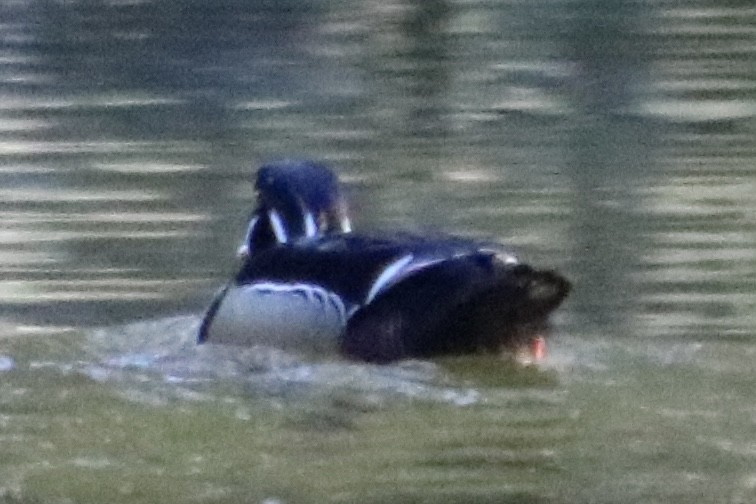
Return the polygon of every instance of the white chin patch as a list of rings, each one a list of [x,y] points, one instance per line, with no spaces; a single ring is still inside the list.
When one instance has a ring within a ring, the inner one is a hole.
[[[247,258],[250,254],[250,249],[247,243],[245,242],[238,247],[236,252],[237,258],[242,259],[243,259]]]
[[[249,246],[252,235],[259,221],[259,216],[255,215],[250,221],[247,228],[246,232],[238,248],[236,253],[238,258],[243,259],[249,256],[251,251]]]

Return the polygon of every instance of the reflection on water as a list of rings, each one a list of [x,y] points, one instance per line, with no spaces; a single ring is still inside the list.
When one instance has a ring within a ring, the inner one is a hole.
[[[0,4],[0,433],[5,458],[0,464],[0,499],[91,501],[110,492],[114,499],[315,502],[328,501],[519,502],[749,502],[755,499],[753,398],[756,240],[756,10],[745,2],[575,2],[339,1],[270,2],[161,0],[63,1],[19,0]],[[557,319],[558,337],[547,369],[517,371],[478,358],[383,369],[335,361],[314,363],[289,355],[197,349],[191,340],[193,319],[236,266],[233,254],[252,201],[251,172],[264,159],[302,155],[332,162],[347,183],[357,227],[431,228],[503,240],[532,262],[564,270],[577,287]]]

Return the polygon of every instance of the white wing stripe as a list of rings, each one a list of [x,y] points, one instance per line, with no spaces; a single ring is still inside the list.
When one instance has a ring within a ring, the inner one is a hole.
[[[500,248],[486,247],[482,247],[478,249],[480,253],[491,254],[498,260],[502,262],[507,265],[518,264],[519,260],[516,255]]]
[[[370,303],[379,292],[400,272],[414,259],[414,254],[410,253],[394,261],[384,268],[380,275],[376,279],[366,297],[365,304]]]

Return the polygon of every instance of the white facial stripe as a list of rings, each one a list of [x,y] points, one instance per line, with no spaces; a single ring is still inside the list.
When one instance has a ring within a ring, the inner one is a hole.
[[[250,239],[259,220],[259,216],[257,215],[253,217],[248,225],[248,227],[243,239],[237,250],[237,257],[242,258],[246,257],[250,255],[250,244],[249,246]]]
[[[344,233],[350,233],[352,230],[350,221],[348,217],[344,216],[341,220],[340,225],[341,223],[341,231]]]
[[[413,260],[414,256],[410,253],[396,260],[388,265],[384,269],[374,282],[366,297],[365,303],[370,303],[379,292],[400,272]]]
[[[313,237],[317,235],[318,229],[313,214],[310,212],[305,212],[304,215],[305,235],[308,237]]]
[[[281,218],[276,210],[270,210],[268,213],[272,229],[276,238],[279,243],[284,244],[288,242],[288,236],[285,227]]]
[[[258,292],[262,294],[269,293],[288,293],[295,295],[303,296],[308,302],[319,303],[321,307],[325,308],[329,305],[336,310],[340,323],[345,326],[347,321],[347,310],[343,301],[340,296],[318,285],[303,283],[286,283],[264,282],[259,282],[242,287],[243,289]],[[350,310],[350,314],[355,310]]]

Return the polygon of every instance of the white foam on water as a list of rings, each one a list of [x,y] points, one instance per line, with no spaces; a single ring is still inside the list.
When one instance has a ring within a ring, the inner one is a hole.
[[[167,399],[214,400],[214,390],[221,389],[226,393],[229,385],[235,386],[245,394],[258,397],[310,397],[343,392],[355,397],[370,397],[379,403],[392,398],[430,401],[466,406],[478,403],[483,396],[477,389],[452,383],[438,365],[423,361],[406,361],[384,367],[343,360],[340,356],[334,355],[314,361],[305,356],[267,346],[237,347],[228,345],[196,344],[196,335],[201,319],[196,316],[167,318],[93,330],[87,340],[85,349],[91,359],[77,366],[78,371],[99,382],[112,382],[121,385],[125,397],[140,403],[163,404]]]

